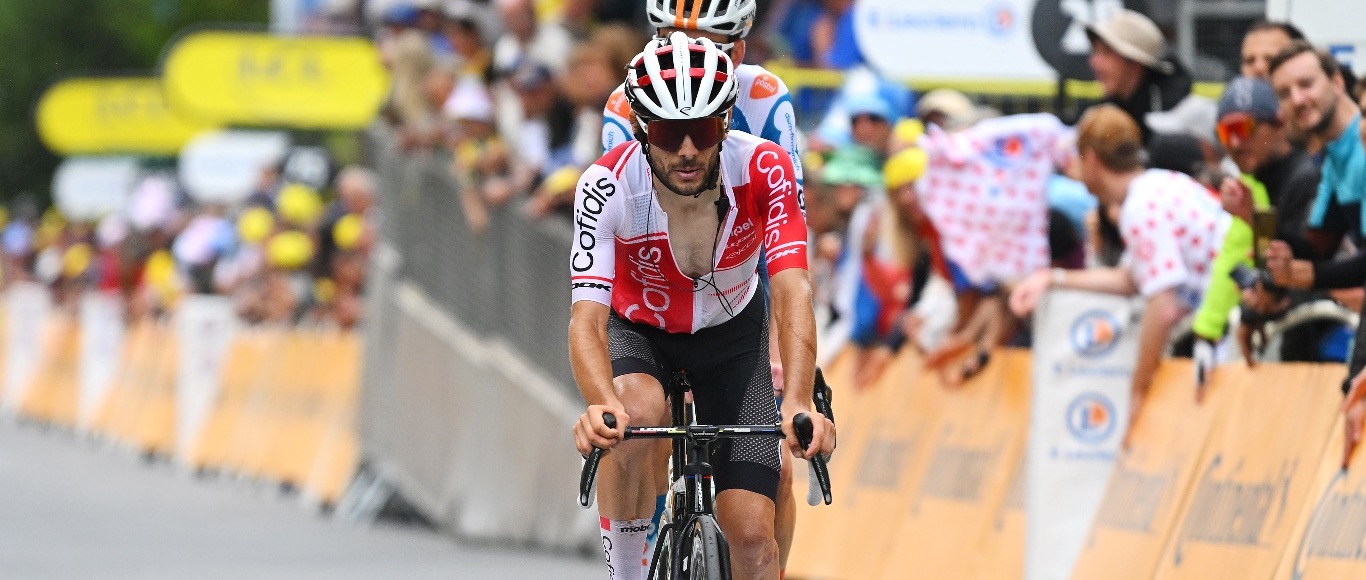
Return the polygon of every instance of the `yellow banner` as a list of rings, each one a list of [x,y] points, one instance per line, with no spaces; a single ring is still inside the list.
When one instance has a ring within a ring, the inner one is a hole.
[[[372,121],[387,94],[388,80],[373,44],[361,38],[327,37],[276,37],[269,34],[215,31],[194,33],[180,39],[171,48],[161,64],[166,95],[172,106],[188,115],[222,123],[317,128],[360,128]]]
[[[61,81],[49,88],[39,101],[36,112],[37,129],[45,145],[56,153],[64,155],[122,153],[136,153],[158,155],[175,155],[194,135],[212,126],[176,114],[167,106],[160,80],[150,77],[129,77],[125,78],[77,78]]]

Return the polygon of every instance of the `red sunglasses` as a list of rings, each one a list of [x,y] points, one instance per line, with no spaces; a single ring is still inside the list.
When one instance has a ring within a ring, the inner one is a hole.
[[[685,138],[691,138],[693,145],[700,151],[708,149],[721,142],[725,135],[725,122],[723,118],[714,116],[693,119],[671,120],[654,120],[647,123],[646,127],[647,141],[651,146],[675,153],[681,149]]]
[[[1257,120],[1245,113],[1232,113],[1219,120],[1216,126],[1217,136],[1221,143],[1227,146],[1231,138],[1235,137],[1240,141],[1246,141],[1250,139],[1258,124]]]

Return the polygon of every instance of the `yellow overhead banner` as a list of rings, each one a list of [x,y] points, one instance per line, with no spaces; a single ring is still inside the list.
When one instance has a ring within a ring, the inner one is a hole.
[[[45,145],[55,152],[64,155],[135,153],[159,155],[174,155],[196,134],[211,127],[203,122],[188,120],[167,107],[160,80],[150,77],[128,77],[124,78],[75,78],[61,81],[49,88],[39,101],[36,112],[37,129]]]
[[[361,128],[375,117],[387,93],[388,79],[374,46],[366,39],[346,37],[281,37],[260,33],[205,31],[184,36],[169,49],[161,65],[166,96],[172,106],[188,115],[225,124],[263,125],[308,128]]]

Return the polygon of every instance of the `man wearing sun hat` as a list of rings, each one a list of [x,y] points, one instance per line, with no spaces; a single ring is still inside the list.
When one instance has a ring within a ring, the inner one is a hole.
[[[1191,93],[1192,78],[1178,63],[1166,58],[1167,46],[1162,33],[1148,17],[1126,8],[1112,13],[1109,17],[1085,27],[1093,48],[1088,61],[1103,90],[1105,100],[1115,104],[1131,116],[1140,126],[1144,143],[1147,144],[1153,133],[1144,120],[1147,113],[1171,110]]]

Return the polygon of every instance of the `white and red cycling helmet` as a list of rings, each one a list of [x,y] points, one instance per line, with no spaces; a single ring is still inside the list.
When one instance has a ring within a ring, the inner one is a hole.
[[[655,120],[681,120],[723,116],[730,111],[738,96],[738,85],[730,57],[715,43],[705,38],[691,39],[682,31],[676,31],[667,38],[657,38],[650,41],[642,52],[632,59],[625,84],[625,94],[641,126]]]
[[[749,32],[756,12],[757,0],[646,0],[647,15],[651,26],[657,29],[664,28],[673,28],[702,31],[724,35],[734,38],[744,38]]]

